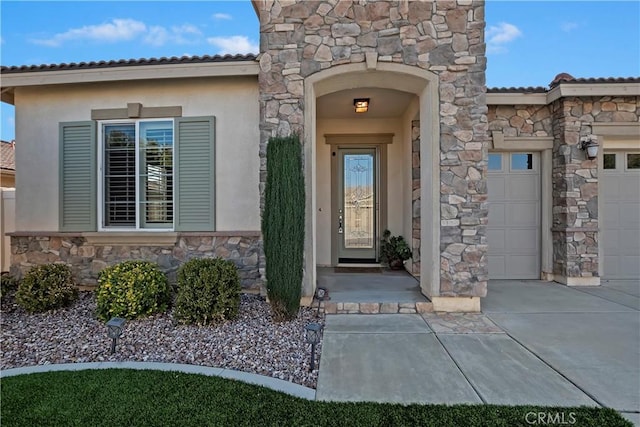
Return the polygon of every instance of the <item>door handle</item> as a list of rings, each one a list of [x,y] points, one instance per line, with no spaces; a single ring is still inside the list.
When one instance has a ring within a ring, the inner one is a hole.
[[[342,234],[343,232],[343,222],[342,215],[339,215],[338,224],[338,233]]]

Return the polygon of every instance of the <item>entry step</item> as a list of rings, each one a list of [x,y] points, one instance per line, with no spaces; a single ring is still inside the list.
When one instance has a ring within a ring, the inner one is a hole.
[[[386,302],[341,302],[321,301],[319,311],[328,314],[417,314],[433,312],[433,304],[430,302],[404,302],[400,303]],[[314,308],[316,305],[318,301],[314,301]]]

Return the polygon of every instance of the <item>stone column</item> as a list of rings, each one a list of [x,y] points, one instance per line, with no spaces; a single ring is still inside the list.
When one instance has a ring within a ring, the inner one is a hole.
[[[577,98],[561,98],[553,103],[552,112],[554,139],[553,158],[553,220],[552,225],[553,247],[553,266],[554,280],[569,285],[599,285],[598,268],[598,187],[597,160],[589,160],[580,146],[580,138],[591,134],[590,122],[580,120],[584,115],[584,100]]]

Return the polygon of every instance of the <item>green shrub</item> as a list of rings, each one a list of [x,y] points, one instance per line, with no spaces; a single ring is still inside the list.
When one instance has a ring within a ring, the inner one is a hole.
[[[97,317],[101,320],[107,320],[113,317],[120,317],[131,319],[166,311],[171,297],[171,289],[166,276],[155,263],[144,261],[126,261],[103,269],[99,276],[97,292]]]
[[[175,316],[181,323],[198,324],[204,325],[235,318],[239,310],[241,286],[237,268],[233,262],[217,258],[215,259],[207,258],[203,259],[193,259],[182,265],[178,271],[177,280],[177,295],[175,303]]]
[[[267,149],[267,178],[265,190],[265,202],[262,223],[266,264],[267,292],[275,321],[290,320],[295,318],[299,310],[303,272],[304,230],[305,212],[305,197],[304,178],[302,166],[302,149],[298,136],[294,135],[286,138],[270,138]]]
[[[18,289],[19,282],[16,278],[12,276],[7,272],[2,272],[0,275],[0,300],[4,301],[8,297],[14,293]]]
[[[77,288],[73,279],[71,268],[65,264],[43,264],[31,268],[19,284],[16,294],[16,302],[28,312],[43,312],[49,310],[68,306],[77,298],[78,292]]]

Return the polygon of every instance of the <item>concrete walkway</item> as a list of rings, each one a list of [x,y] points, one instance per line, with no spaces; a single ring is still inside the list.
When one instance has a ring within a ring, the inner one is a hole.
[[[357,401],[378,401],[408,403],[473,403],[607,406],[622,412],[624,416],[636,423],[640,422],[640,315],[638,305],[640,283],[631,281],[606,283],[600,288],[571,288],[561,285],[535,281],[491,281],[488,296],[483,301],[483,313],[478,314],[370,315],[327,315],[317,393],[318,400]]]

